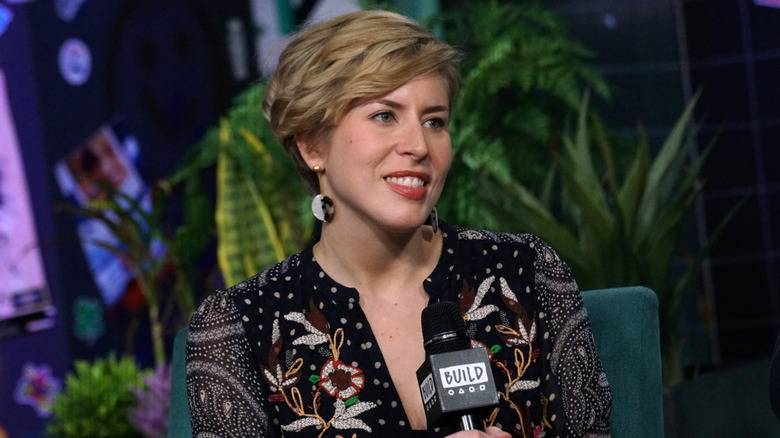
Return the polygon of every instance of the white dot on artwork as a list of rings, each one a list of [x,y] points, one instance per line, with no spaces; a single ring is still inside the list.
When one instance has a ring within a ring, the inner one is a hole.
[[[361,322],[357,322],[356,324],[356,328],[358,329],[362,329],[362,324]]]

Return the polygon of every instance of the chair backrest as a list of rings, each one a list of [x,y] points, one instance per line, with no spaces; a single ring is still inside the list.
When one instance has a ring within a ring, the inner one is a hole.
[[[174,340],[172,366],[171,402],[170,405],[169,417],[168,438],[192,438],[188,400],[186,385],[186,368],[185,364],[186,344],[188,329],[184,328],[178,332]]]
[[[651,290],[643,287],[620,288],[586,291],[582,294],[596,342],[613,394],[613,403],[611,415],[612,437],[652,438],[663,437],[661,365],[657,298]],[[186,387],[185,359],[187,328],[178,333],[174,342],[172,385],[168,438],[192,438]]]
[[[610,422],[613,437],[651,438],[664,437],[663,412],[663,393],[661,367],[660,338],[657,297],[653,291],[644,287],[624,287],[618,288],[584,291],[582,295],[596,343],[613,395],[613,402]]]

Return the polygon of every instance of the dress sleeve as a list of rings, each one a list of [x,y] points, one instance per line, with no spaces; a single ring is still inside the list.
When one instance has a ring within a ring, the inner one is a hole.
[[[241,317],[228,291],[217,291],[204,300],[191,319],[187,341],[186,366],[186,377],[191,423],[194,437],[236,437],[240,436],[271,437],[277,436],[273,429],[272,415],[256,361],[251,349]]]
[[[549,355],[549,364],[553,377],[547,391],[558,396],[550,396],[550,403],[559,405],[557,410],[565,415],[565,435],[569,437],[609,437],[609,419],[611,404],[611,392],[594,341],[587,314],[577,285],[568,267],[550,247],[540,239],[534,237],[532,244],[537,252],[535,264],[535,284],[544,316],[543,321],[550,333],[546,350]]]

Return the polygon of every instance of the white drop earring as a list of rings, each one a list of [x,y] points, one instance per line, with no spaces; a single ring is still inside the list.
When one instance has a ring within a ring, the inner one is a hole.
[[[312,201],[312,211],[314,216],[319,220],[326,223],[330,221],[333,217],[334,211],[333,201],[328,197],[322,194],[317,194]]]
[[[333,201],[328,197],[321,193],[316,195],[312,201],[312,213],[320,221],[327,223],[331,221],[334,214],[334,208]],[[313,165],[312,170],[320,176],[324,170],[318,165]]]

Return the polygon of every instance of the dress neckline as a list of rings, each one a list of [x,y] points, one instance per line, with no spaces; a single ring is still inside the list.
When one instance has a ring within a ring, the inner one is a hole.
[[[357,304],[359,300],[359,293],[356,288],[343,285],[330,277],[317,261],[313,253],[313,247],[319,240],[319,236],[315,235],[301,252],[300,257],[303,279],[312,283],[311,287],[314,292],[321,294],[334,300]],[[436,265],[423,282],[423,286],[433,302],[444,295],[443,286],[447,279],[456,254],[457,238],[455,237],[456,229],[441,221],[439,230],[442,234],[442,246],[440,255]]]

